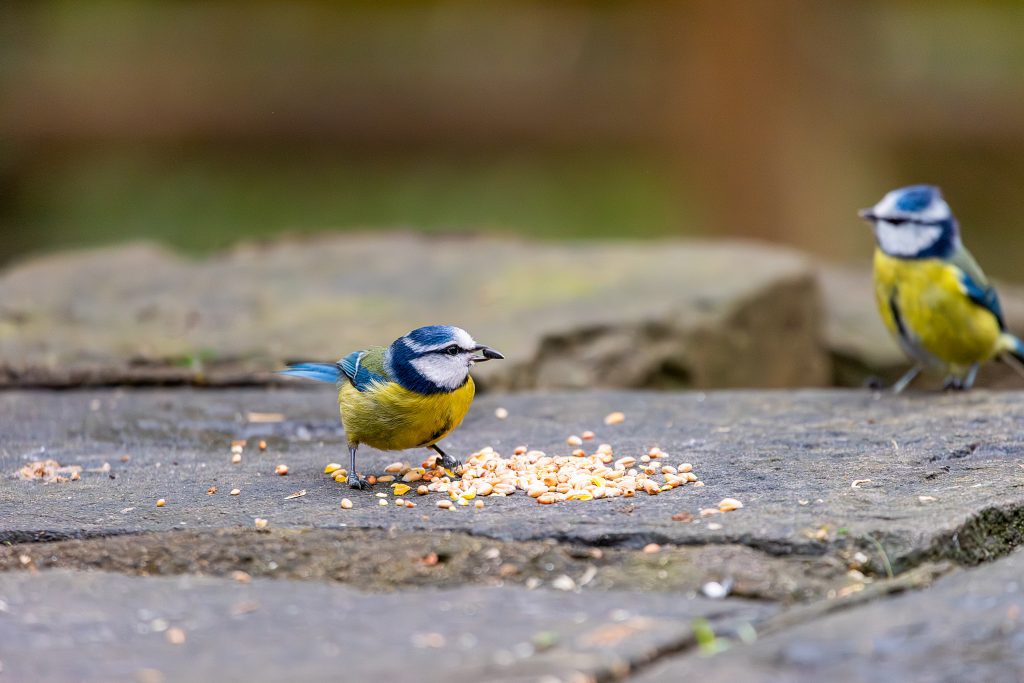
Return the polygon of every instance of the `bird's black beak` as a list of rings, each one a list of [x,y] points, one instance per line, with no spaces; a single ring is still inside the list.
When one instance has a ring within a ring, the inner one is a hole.
[[[866,208],[858,211],[858,216],[863,219],[869,221],[875,221],[877,217],[872,208]]]
[[[473,358],[473,362],[482,362],[494,359],[504,359],[504,356],[498,351],[484,345],[478,345],[472,350],[481,352],[482,356]]]

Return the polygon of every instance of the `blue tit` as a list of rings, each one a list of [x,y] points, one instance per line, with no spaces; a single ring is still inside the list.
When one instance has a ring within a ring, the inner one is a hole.
[[[883,321],[914,365],[893,387],[896,394],[905,389],[925,368],[943,374],[946,389],[970,389],[980,364],[998,356],[1020,372],[1024,366],[1024,344],[1007,331],[997,294],[977,263],[962,243],[957,222],[938,188],[926,185],[916,185],[890,191],[873,208],[861,210],[860,216],[872,223],[877,245],[874,257],[874,279],[876,302]]]
[[[474,363],[503,358],[501,353],[478,343],[464,330],[453,326],[433,325],[416,329],[385,347],[375,347],[351,353],[336,363],[293,363],[280,374],[336,384],[342,424],[347,437],[350,459],[347,482],[352,488],[364,489],[370,485],[356,474],[356,450],[361,443],[382,450],[401,450],[424,447],[434,450],[440,457],[439,464],[448,469],[460,468],[460,462],[444,453],[437,443],[461,424],[475,395],[475,384],[469,373]]]

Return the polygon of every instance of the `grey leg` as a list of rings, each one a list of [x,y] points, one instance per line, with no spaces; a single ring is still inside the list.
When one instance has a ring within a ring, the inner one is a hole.
[[[892,390],[893,394],[900,394],[915,380],[922,370],[920,366],[914,366],[906,373],[893,385]]]
[[[972,388],[977,376],[980,365],[976,363],[971,366],[966,376],[962,382],[962,387],[964,390],[968,390]]]
[[[438,462],[441,467],[454,471],[457,469],[462,467],[462,462],[446,454],[440,447],[435,444],[428,447],[440,455]]]
[[[356,472],[356,457],[357,445],[349,445],[350,465],[348,473],[347,482],[350,487],[354,489],[365,490],[371,487],[366,480],[359,477]]]

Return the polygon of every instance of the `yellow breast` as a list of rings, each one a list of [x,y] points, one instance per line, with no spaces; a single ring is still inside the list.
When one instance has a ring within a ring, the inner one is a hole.
[[[461,424],[472,402],[475,392],[475,386],[471,376],[462,387],[452,392],[424,395],[414,393],[395,383],[378,384],[361,392],[349,383],[344,384],[339,393],[339,403],[342,421],[350,444],[362,443],[381,450],[400,450],[429,446],[439,441]]]
[[[876,301],[883,320],[890,331],[899,338],[899,321],[918,350],[924,352],[919,360],[947,368],[961,368],[988,360],[995,354],[1000,335],[998,322],[992,313],[971,301],[963,291],[957,268],[939,259],[906,260],[891,257],[876,249],[874,267]],[[914,356],[914,349],[907,349],[904,342],[904,348]]]

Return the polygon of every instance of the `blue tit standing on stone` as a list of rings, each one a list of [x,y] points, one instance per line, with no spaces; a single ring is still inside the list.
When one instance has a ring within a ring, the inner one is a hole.
[[[876,301],[883,321],[915,365],[893,387],[894,392],[900,393],[926,368],[943,374],[945,388],[965,390],[972,386],[980,364],[998,356],[1020,372],[1024,369],[1024,347],[1020,339],[1007,332],[997,294],[972,256],[962,243],[957,222],[938,188],[927,185],[915,185],[894,190],[885,195],[873,208],[861,210],[860,216],[873,224],[877,245],[874,257],[874,278]]]
[[[463,329],[445,325],[433,325],[416,329],[394,341],[389,347],[375,347],[351,353],[336,363],[293,363],[280,374],[336,384],[342,423],[346,433],[350,457],[348,483],[352,488],[365,489],[370,485],[357,475],[355,461],[358,445],[363,444],[382,450],[402,450],[423,447],[432,449],[440,456],[440,465],[450,470],[462,466],[460,462],[444,453],[437,443],[461,424],[474,397],[475,385],[469,373],[473,363],[504,358],[501,353],[478,343]]]

